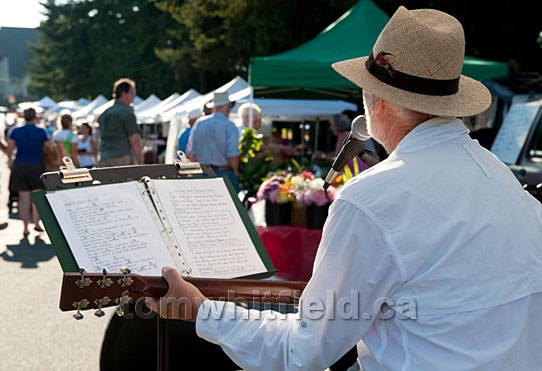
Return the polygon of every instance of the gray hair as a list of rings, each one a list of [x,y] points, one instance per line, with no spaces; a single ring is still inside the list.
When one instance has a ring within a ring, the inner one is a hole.
[[[254,117],[261,117],[261,113],[262,111],[260,107],[257,104],[248,102],[243,104],[239,107],[237,112],[238,116],[242,118],[244,115],[248,115],[250,108],[252,108]]]

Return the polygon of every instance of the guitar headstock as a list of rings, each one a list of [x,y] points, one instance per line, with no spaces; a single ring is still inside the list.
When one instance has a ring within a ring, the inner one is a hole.
[[[82,311],[96,308],[95,315],[99,317],[104,315],[102,308],[117,306],[117,314],[122,316],[128,304],[136,304],[136,311],[138,307],[137,300],[146,297],[162,297],[167,294],[168,284],[162,276],[144,276],[133,274],[127,269],[123,268],[120,273],[109,273],[104,270],[102,273],[88,273],[83,269],[78,273],[64,273],[59,307],[61,311],[77,311],[73,316],[76,319],[83,319]],[[214,300],[237,301],[249,301],[264,303],[275,303],[296,304],[307,282],[287,281],[267,281],[252,279],[231,279],[184,277],[184,280],[194,285],[207,297]]]
[[[105,314],[102,309],[107,307],[118,306],[117,310],[117,314],[122,315],[123,307],[129,304],[134,303],[139,299],[146,296],[159,296],[164,295],[167,291],[168,284],[161,276],[151,277],[145,277],[131,273],[127,268],[123,268],[120,273],[107,273],[104,268],[103,273],[88,273],[82,268],[79,273],[64,272],[59,306],[61,311],[75,311],[77,312],[73,315],[75,319],[83,319],[82,310],[96,309],[95,315],[101,317]]]

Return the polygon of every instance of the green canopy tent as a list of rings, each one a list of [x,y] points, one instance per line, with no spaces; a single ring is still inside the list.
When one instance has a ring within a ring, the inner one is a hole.
[[[249,84],[254,87],[256,96],[295,97],[309,97],[313,98],[334,96],[344,99],[359,97],[359,89],[353,84],[338,74],[332,69],[331,64],[336,61],[353,58],[370,54],[373,44],[390,17],[379,8],[370,0],[360,0],[357,4],[319,34],[313,39],[298,47],[272,56],[251,58],[249,69]],[[464,74],[480,81],[497,77],[505,77],[508,73],[507,64],[499,62],[489,61],[465,56]]]

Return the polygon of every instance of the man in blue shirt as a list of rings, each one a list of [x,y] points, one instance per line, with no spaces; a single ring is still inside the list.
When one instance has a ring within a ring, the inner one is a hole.
[[[191,130],[195,123],[197,119],[203,115],[203,111],[199,108],[190,111],[187,116],[188,120],[188,126],[183,130],[179,136],[178,141],[177,149],[185,153],[186,155],[188,141]]]
[[[187,154],[192,161],[211,166],[216,175],[221,176],[227,176],[230,180],[236,191],[240,191],[238,180],[239,170],[239,157],[240,153],[238,148],[239,140],[239,133],[235,123],[228,118],[232,107],[232,103],[227,92],[215,92],[213,95],[213,100],[206,105],[213,111],[210,115],[200,118],[193,127],[190,133]]]

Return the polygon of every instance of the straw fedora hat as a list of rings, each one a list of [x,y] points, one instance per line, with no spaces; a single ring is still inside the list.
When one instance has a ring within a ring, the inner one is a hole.
[[[331,65],[339,74],[376,96],[412,110],[438,116],[462,117],[475,115],[486,110],[491,103],[491,95],[486,87],[479,82],[461,74],[464,58],[465,42],[463,28],[457,19],[443,12],[431,9],[408,10],[401,5],[378,36],[370,57],[361,57],[337,62]]]

